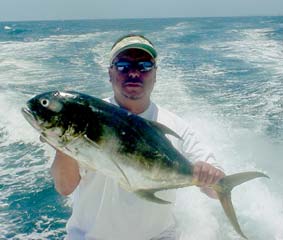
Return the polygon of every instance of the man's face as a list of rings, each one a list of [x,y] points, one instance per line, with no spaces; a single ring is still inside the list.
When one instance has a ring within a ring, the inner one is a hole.
[[[126,100],[148,100],[153,89],[154,85],[156,81],[156,72],[155,61],[149,54],[142,50],[136,49],[131,49],[123,52],[118,55],[113,61],[113,65],[109,69],[109,74],[115,96],[117,100],[122,102]],[[149,64],[153,63],[153,67],[147,69],[146,66],[151,65]]]

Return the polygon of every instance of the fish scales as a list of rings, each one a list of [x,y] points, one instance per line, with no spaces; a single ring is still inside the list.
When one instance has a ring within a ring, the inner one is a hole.
[[[120,183],[121,187],[128,191],[132,192],[145,199],[160,204],[170,203],[155,196],[155,192],[164,190],[180,188],[199,184],[193,178],[193,164],[176,149],[167,138],[167,134],[182,139],[176,133],[161,124],[146,120],[121,108],[94,97],[73,91],[65,92],[54,91],[40,94],[29,100],[22,111],[25,118],[41,135],[50,145],[70,156],[89,169],[96,170]],[[234,187],[251,179],[268,176],[260,172],[244,172],[226,176],[216,184],[209,186],[215,190],[226,215],[237,233],[244,238],[247,238],[242,231],[238,222],[231,199],[231,192]]]

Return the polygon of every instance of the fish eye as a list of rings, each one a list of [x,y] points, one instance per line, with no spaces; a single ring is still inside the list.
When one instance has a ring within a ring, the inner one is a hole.
[[[43,107],[48,107],[50,102],[48,99],[41,99],[40,102]]]

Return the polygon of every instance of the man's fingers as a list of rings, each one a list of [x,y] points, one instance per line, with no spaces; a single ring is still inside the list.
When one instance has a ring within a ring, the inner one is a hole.
[[[213,184],[215,180],[215,173],[216,173],[215,169],[213,169],[211,168],[208,173],[207,178],[205,184],[208,185]]]
[[[196,163],[194,167],[193,177],[198,181],[200,186],[204,185],[207,180],[207,173],[209,169],[208,170],[207,163],[199,161],[199,162]]]
[[[202,184],[203,185],[207,185],[208,181],[209,181],[210,175],[209,176],[210,169],[208,165],[207,164],[203,164],[201,170],[200,177],[200,181]]]
[[[210,164],[205,162],[199,161],[194,166],[194,168],[193,177],[198,181],[198,185],[201,186],[209,186],[209,185],[217,183],[220,179],[224,177],[225,175],[222,171],[216,168]]]
[[[198,161],[194,166],[193,173],[193,178],[197,179],[198,180],[199,180],[199,176],[201,171],[201,163],[200,165]]]
[[[222,170],[216,169],[216,174],[215,172],[214,177],[212,181],[214,182],[212,183],[216,183],[220,180],[225,176],[224,172],[220,171]]]

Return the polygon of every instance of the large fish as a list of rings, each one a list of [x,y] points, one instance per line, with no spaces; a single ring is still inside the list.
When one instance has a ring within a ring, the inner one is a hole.
[[[192,177],[194,165],[174,148],[170,141],[164,136],[168,134],[180,138],[177,134],[165,126],[155,122],[149,121],[100,99],[77,92],[61,92],[55,91],[38,95],[28,101],[22,112],[26,119],[41,135],[49,144],[75,159],[81,164],[91,169],[98,171],[120,183],[120,186],[126,190],[137,194],[141,197],[157,203],[164,204],[168,202],[155,196],[155,192],[165,190],[190,186],[199,184]],[[218,183],[211,186],[217,193],[223,208],[233,227],[242,237],[246,238],[240,228],[231,200],[231,190],[239,184],[258,177],[268,177],[264,174],[259,172],[244,172],[224,177]]]

